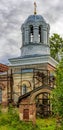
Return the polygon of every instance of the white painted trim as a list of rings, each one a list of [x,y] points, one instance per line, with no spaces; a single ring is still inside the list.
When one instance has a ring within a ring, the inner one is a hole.
[[[20,66],[25,65],[30,65],[35,64],[48,63],[55,67],[57,66],[58,62],[53,59],[52,57],[48,56],[44,55],[46,56],[40,56],[27,58],[17,58],[9,59],[9,63],[10,61],[9,66],[19,66],[22,65]]]

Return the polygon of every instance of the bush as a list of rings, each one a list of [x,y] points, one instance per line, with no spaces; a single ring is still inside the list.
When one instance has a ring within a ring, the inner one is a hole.
[[[17,109],[12,107],[13,106],[10,106],[8,112],[4,113],[1,113],[0,116],[0,130],[47,130],[45,129],[50,130],[52,130],[50,129],[55,130],[54,127],[55,129],[55,120],[51,119],[53,118],[49,119],[44,120],[46,119],[37,119],[36,125],[33,125],[32,122],[26,122],[28,123],[19,120],[19,115]]]

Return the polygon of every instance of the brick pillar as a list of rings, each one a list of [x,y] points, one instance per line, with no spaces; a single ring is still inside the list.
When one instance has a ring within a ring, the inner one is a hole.
[[[34,103],[32,104],[30,104],[29,109],[29,120],[33,122],[34,125],[36,122],[36,104]]]
[[[19,106],[19,114],[20,120],[27,121],[32,121],[34,125],[36,122],[36,107],[35,103],[30,104],[29,101],[30,100],[24,99],[26,100],[22,100]]]

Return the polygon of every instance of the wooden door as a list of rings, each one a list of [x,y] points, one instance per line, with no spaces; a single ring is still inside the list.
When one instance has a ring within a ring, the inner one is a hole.
[[[24,109],[23,112],[23,119],[28,120],[29,120],[29,109]]]

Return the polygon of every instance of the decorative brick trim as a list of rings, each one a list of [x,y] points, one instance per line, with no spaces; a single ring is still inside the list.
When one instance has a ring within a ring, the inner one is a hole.
[[[4,90],[5,89],[5,85],[2,83],[0,83],[0,89]]]

